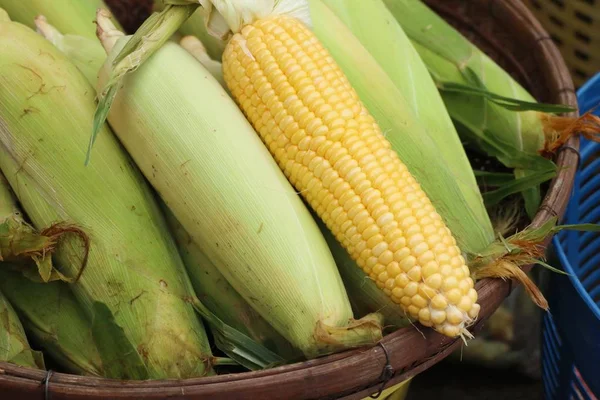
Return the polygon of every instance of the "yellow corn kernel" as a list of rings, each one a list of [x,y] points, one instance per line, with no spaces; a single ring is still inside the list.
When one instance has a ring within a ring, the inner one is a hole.
[[[407,313],[441,332],[463,333],[465,326],[473,320],[475,302],[469,295],[474,283],[466,280],[464,260],[454,238],[422,189],[393,150],[374,119],[361,102],[342,71],[309,29],[297,19],[283,15],[274,15],[248,23],[232,36],[223,55],[223,76],[234,98],[266,144],[283,171],[293,171],[286,175],[360,267]],[[263,105],[265,111],[261,116],[255,109]],[[470,303],[474,305],[466,310],[455,305],[465,306]]]

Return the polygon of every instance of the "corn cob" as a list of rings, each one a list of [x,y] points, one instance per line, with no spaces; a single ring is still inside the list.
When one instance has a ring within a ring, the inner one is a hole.
[[[94,39],[95,29],[94,22],[95,13],[98,8],[107,7],[102,0],[46,0],[0,0],[0,8],[4,9],[13,21],[21,23],[35,29],[34,22],[35,18],[39,15],[45,15],[53,24],[56,28],[64,34],[74,34]]]
[[[128,357],[116,344],[120,339],[120,335],[111,335],[108,343],[102,341],[103,335],[98,336],[96,331],[100,329],[112,331],[114,328],[109,321],[102,321],[93,326],[76,300],[67,284],[62,282],[36,283],[33,274],[23,269],[23,259],[12,262],[4,262],[0,271],[0,288],[14,305],[29,336],[59,363],[66,371],[82,375],[101,376],[118,379],[133,379],[143,377],[144,368],[134,348]],[[8,183],[0,173],[0,193],[1,207],[12,212],[13,218],[18,218],[25,224],[24,218]],[[43,236],[31,229],[28,233],[32,236]],[[51,258],[51,252],[45,249],[47,258]],[[16,242],[24,240],[19,237],[12,239]],[[10,270],[21,270],[22,274]]]
[[[375,121],[361,102],[345,76],[311,31],[296,16],[306,17],[306,8],[296,7],[294,16],[277,13],[277,9],[285,10],[285,2],[278,3],[274,10],[256,8],[234,1],[225,1],[212,4],[229,25],[233,33],[223,55],[224,78],[232,94],[267,146],[290,181],[303,196],[357,263],[393,301],[400,304],[413,318],[449,336],[469,334],[464,327],[478,315],[477,295],[468,269],[452,235],[417,182],[394,152]]]
[[[95,105],[95,91],[76,68],[46,40],[25,26],[12,22],[2,22],[0,26],[0,108],[0,166],[24,209],[38,229],[59,221],[85,228],[90,238],[89,255],[84,271],[80,269],[84,250],[77,239],[63,240],[56,252],[56,260],[65,276],[80,278],[72,285],[75,295],[90,319],[99,311],[98,322],[106,316],[106,306],[147,370],[147,378],[181,378],[209,374],[211,354],[203,328],[190,304],[193,297],[190,283],[165,221],[143,177],[133,165],[106,124],[102,128],[103,136],[96,145],[96,161],[87,167],[83,165],[87,133],[90,128]]]
[[[541,155],[551,155],[573,134],[582,133],[589,137],[599,132],[592,122],[596,119],[588,115],[580,120],[554,116],[538,111],[526,111],[516,112],[501,106],[488,98],[451,90],[451,84],[459,84],[465,87],[478,90],[483,88],[492,93],[522,102],[535,103],[534,97],[495,62],[419,0],[384,0],[387,7],[404,29],[440,87],[443,99],[452,118],[460,127],[459,132],[469,141],[491,156],[496,157],[507,167],[514,168],[516,177],[523,177],[557,168]],[[540,188],[535,186],[523,193],[527,212],[531,218],[538,209],[541,199]],[[538,110],[551,109],[539,104]]]
[[[394,149],[419,182],[424,182],[423,188],[455,237],[460,249],[469,254],[478,252],[494,241],[494,232],[463,148],[450,121],[442,101],[425,67],[401,29],[379,1],[371,1],[356,8],[348,1],[330,1],[325,4],[317,0],[310,0],[310,4],[315,34],[332,53],[334,59],[346,74],[369,110],[376,115]],[[352,269],[353,262],[339,244],[325,233],[351,298],[360,314],[369,310],[377,310],[383,314],[387,325],[398,327],[406,324],[406,312],[397,308],[387,296],[382,297],[376,293],[373,283],[365,279]],[[404,104],[413,112],[414,116],[406,115],[413,120],[418,116],[418,126],[405,133],[406,128],[398,123],[398,104]],[[397,87],[392,109],[382,101],[382,96],[372,96],[389,90],[390,85]],[[452,171],[443,182],[431,182],[431,169]],[[405,137],[415,134],[415,143],[421,141],[419,153],[406,144]],[[427,133],[432,143],[429,147],[423,137]],[[454,191],[456,196],[447,196],[448,191]],[[438,168],[427,168],[435,163],[439,164]],[[441,185],[446,185],[446,190],[440,190]]]
[[[308,357],[343,348],[372,343],[382,336],[376,317],[353,322],[350,304],[330,252],[313,219],[233,101],[208,71],[181,47],[168,41],[133,74],[127,76],[115,98],[115,105],[108,114],[108,119],[126,148],[180,223],[238,293],[283,336]],[[97,17],[100,38],[110,55],[105,65],[109,68],[122,47],[127,45],[129,38],[125,37],[116,42],[117,34],[106,15],[100,11]],[[107,81],[108,71],[102,70],[98,87],[102,89]],[[170,104],[177,104],[176,108],[167,109]]]
[[[4,295],[0,291],[0,361],[7,362],[26,367],[33,368],[45,369],[42,354],[32,350],[29,344],[22,325],[15,311]]]

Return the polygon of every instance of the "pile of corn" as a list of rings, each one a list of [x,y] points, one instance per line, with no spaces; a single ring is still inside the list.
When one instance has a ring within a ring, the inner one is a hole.
[[[524,282],[538,304],[547,308],[544,298],[518,267],[542,256],[536,247],[552,229],[511,231],[509,227],[528,217],[518,214],[523,200],[530,215],[539,208],[540,185],[556,172],[547,150],[574,131],[563,119],[538,111],[544,108],[503,70],[419,1],[288,0],[255,2],[236,0],[165,0],[133,36],[124,34],[101,0],[52,2],[0,0],[0,302],[4,316],[0,328],[0,360],[40,369],[46,360],[71,373],[125,379],[188,378],[235,370],[260,369],[377,343],[386,333],[408,325],[468,341],[480,310],[475,282],[480,277],[517,278]],[[485,175],[493,191],[483,193],[464,146],[465,141],[475,150],[496,158],[515,172]],[[495,90],[525,107],[520,112],[505,108],[494,101]],[[478,82],[477,90],[468,90],[473,80]]]

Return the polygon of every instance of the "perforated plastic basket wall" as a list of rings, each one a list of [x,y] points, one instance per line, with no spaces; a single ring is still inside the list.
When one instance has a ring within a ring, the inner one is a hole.
[[[523,0],[542,24],[557,44],[571,72],[576,86],[580,86],[600,70],[600,18],[600,0]]]
[[[543,329],[542,368],[546,399],[551,400],[596,400],[600,398],[600,233],[569,231],[562,231],[553,238],[554,255],[568,276],[551,273],[548,297],[551,311],[545,315]],[[580,149],[581,157],[579,168],[575,180],[573,193],[568,206],[564,223],[600,223],[600,143],[582,140]],[[577,91],[581,113],[597,105],[600,100],[600,73]]]

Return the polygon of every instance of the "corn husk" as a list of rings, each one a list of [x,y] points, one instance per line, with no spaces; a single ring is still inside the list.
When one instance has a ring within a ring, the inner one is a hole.
[[[68,57],[71,62],[76,65],[89,82],[93,84],[97,81],[99,71],[105,58],[105,53],[101,45],[96,38],[90,38],[75,34],[64,34],[58,30],[55,26],[50,24],[44,14],[35,18],[35,25],[37,32],[43,36]]]
[[[289,360],[301,357],[301,353],[294,349],[291,344],[278,333],[238,294],[211,260],[206,256],[169,209],[165,205],[164,209],[166,217],[192,282],[196,294],[204,305],[224,322],[236,329],[285,359]]]
[[[26,268],[29,260],[25,257],[0,263],[0,288],[14,305],[30,338],[68,372],[83,375],[103,376],[118,379],[132,378],[136,376],[127,370],[128,363],[118,361],[127,357],[116,350],[115,342],[120,338],[112,336],[109,342],[102,347],[102,357],[97,345],[102,345],[101,341],[94,337],[93,327],[74,297],[68,285],[62,282],[37,283],[33,272]],[[22,242],[31,243],[37,236],[43,244],[46,237],[38,232],[26,222],[9,185],[4,176],[0,173],[0,207],[3,211],[0,218],[7,215],[27,226],[27,236],[20,236],[11,238],[15,244]],[[46,247],[42,251],[46,259],[51,259],[51,252]],[[64,280],[61,275],[58,279],[41,280],[46,281]],[[43,275],[39,268],[39,276]],[[5,214],[8,210],[12,214]],[[101,329],[107,327],[100,325]]]
[[[33,282],[17,272],[9,270],[4,264],[0,271],[0,288],[14,306],[20,318],[29,337],[47,354],[67,372],[80,375],[103,376],[117,379],[136,378],[123,370],[119,370],[118,356],[113,353],[113,370],[104,368],[101,355],[92,335],[91,324],[66,283],[61,282],[41,283]],[[106,346],[105,357],[112,346]]]
[[[0,117],[0,166],[24,209],[36,228],[41,229],[59,221],[76,226],[85,231],[89,239],[89,245],[75,237],[64,238],[57,248],[55,259],[61,272],[69,277],[79,277],[72,286],[76,297],[90,320],[97,324],[114,319],[115,332],[122,329],[132,354],[142,361],[143,372],[135,362],[131,368],[137,378],[181,378],[211,374],[211,354],[203,328],[192,306],[193,298],[190,282],[164,219],[144,179],[123,150],[107,125],[101,127],[103,134],[96,142],[96,161],[84,167],[86,145],[95,106],[95,92],[79,71],[50,43],[25,26],[12,22],[0,23]],[[81,263],[87,253],[87,263]],[[98,331],[108,334],[108,329]]]
[[[530,93],[489,57],[419,0],[384,0],[387,7],[406,32],[436,81],[449,112],[465,139],[489,155],[497,158],[506,166],[514,169],[516,178],[529,178],[531,182],[522,191],[527,213],[531,218],[536,213],[541,201],[540,183],[553,177],[549,172],[556,171],[556,166],[542,155],[550,155],[572,135],[582,133],[590,137],[599,131],[594,118],[587,116],[580,120],[553,116],[547,113],[570,111],[568,107],[561,107],[539,104]]]
[[[312,217],[235,103],[208,71],[181,47],[171,42],[155,48],[156,52],[132,74],[125,76],[116,96],[108,118],[122,142],[178,220],[205,254],[210,258],[238,293],[283,336],[308,357],[375,342],[382,336],[377,315],[354,322],[347,295],[330,252]],[[110,64],[121,50],[138,45],[126,37],[114,44],[112,27],[107,23],[100,37],[110,53],[98,87],[106,89]],[[106,112],[101,99],[99,113]],[[170,104],[177,104],[176,108],[167,109]],[[171,27],[163,34],[170,36]]]
[[[224,80],[222,66],[220,62],[212,59],[208,54],[206,48],[200,39],[195,36],[188,35],[180,38],[179,44],[185,49],[201,63],[221,85],[227,92],[228,90]]]
[[[178,31],[181,36],[193,36],[199,39],[203,44],[209,57],[214,60],[220,61],[226,44],[225,41],[217,39],[207,31],[205,20],[204,11],[202,8],[198,8],[180,27]],[[154,0],[154,12],[161,12],[165,7],[163,0]]]
[[[73,34],[95,39],[95,30],[94,19],[97,8],[107,8],[103,0],[0,0],[0,8],[4,9],[13,21],[21,23],[35,29],[34,21],[37,16],[44,15],[51,21],[56,28],[64,34]]]
[[[31,349],[23,327],[15,311],[4,295],[0,291],[0,361],[7,362],[25,367],[40,369],[45,369],[44,362],[42,354]]]
[[[189,273],[200,280],[193,280],[194,288],[202,299],[201,303],[195,302],[197,309],[207,320],[218,347],[239,363],[250,369],[257,369],[283,362],[279,354],[292,358],[298,357],[298,352],[257,314],[231,287],[222,275],[193,242],[190,237],[162,201],[158,198],[159,203],[167,218],[168,223],[176,241],[181,255]],[[102,48],[102,54],[87,52],[94,57],[88,60],[76,56],[80,53],[87,53],[86,49],[82,49],[77,46],[100,45],[96,42],[73,36],[74,40],[65,45],[65,41],[52,41],[60,33],[43,18],[35,21],[39,31],[70,59],[82,72],[90,64],[97,65],[99,69],[106,59],[106,54]],[[249,346],[249,350],[259,352],[250,356],[240,355],[235,348],[243,344]],[[86,76],[91,84],[96,85],[97,81],[95,74]]]

